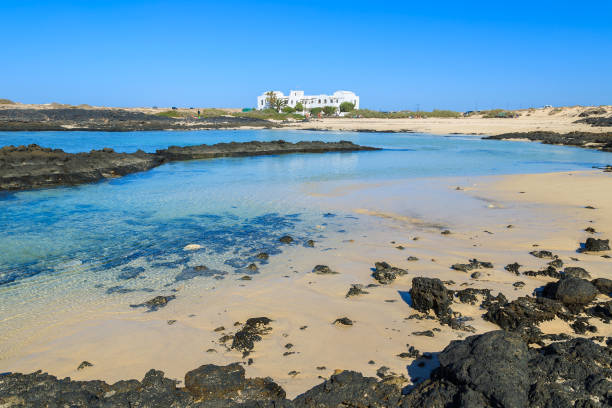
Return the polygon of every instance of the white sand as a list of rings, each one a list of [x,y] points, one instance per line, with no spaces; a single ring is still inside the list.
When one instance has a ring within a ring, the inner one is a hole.
[[[413,132],[445,135],[454,133],[465,134],[492,135],[512,132],[549,131],[564,133],[575,131],[594,132],[611,132],[610,127],[595,127],[585,124],[572,123],[580,118],[579,114],[594,107],[565,107],[561,108],[547,108],[519,111],[520,117],[511,119],[499,118],[465,117],[457,118],[399,119],[337,118],[313,119],[307,122],[300,122],[288,123],[285,127],[296,129],[307,129],[347,131],[364,130],[405,132]],[[607,106],[607,117],[612,113],[612,106]]]

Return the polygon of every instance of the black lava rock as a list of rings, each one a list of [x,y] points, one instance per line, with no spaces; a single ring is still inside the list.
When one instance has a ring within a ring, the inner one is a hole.
[[[608,239],[603,239],[587,238],[587,239],[584,245],[584,250],[594,252],[610,250],[609,241]]]
[[[453,297],[453,292],[447,289],[439,278],[435,278],[415,277],[412,281],[412,287],[410,291],[412,302],[412,306],[417,310],[425,313],[432,309],[437,317],[445,317],[450,316],[451,312],[450,307]]]
[[[592,301],[596,296],[598,292],[597,288],[590,282],[586,280],[572,277],[568,277],[557,282],[550,283],[545,286],[543,293],[543,295],[549,298],[558,300],[567,306],[578,305],[585,305]]]
[[[399,276],[407,275],[407,271],[396,267],[392,267],[392,266],[385,262],[375,262],[375,270],[371,276],[381,284],[390,284]]]

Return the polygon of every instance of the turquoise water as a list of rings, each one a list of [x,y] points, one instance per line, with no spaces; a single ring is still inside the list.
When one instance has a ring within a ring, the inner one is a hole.
[[[329,232],[349,230],[355,219],[347,214],[330,215],[313,197],[305,194],[300,187],[309,182],[344,181],[370,181],[399,178],[527,173],[587,169],[610,162],[610,154],[576,148],[526,143],[482,140],[472,136],[435,136],[420,134],[398,134],[257,130],[219,130],[215,131],[172,131],[116,133],[94,132],[0,132],[0,146],[35,143],[72,152],[111,147],[118,151],[132,152],[139,148],[151,152],[167,146],[254,140],[350,140],[359,144],[382,147],[382,151],[349,153],[305,154],[205,160],[167,164],[150,171],[89,185],[5,194],[0,195],[0,286],[8,287],[40,281],[84,278],[110,293],[133,290],[157,291],[156,285],[167,285],[199,275],[221,277],[234,273],[244,274],[258,252],[278,253],[284,248],[277,239],[286,233],[292,235],[300,246],[308,239],[324,238],[317,225],[326,225]],[[160,280],[148,280],[146,289],[138,285],[138,279],[157,274]],[[193,243],[203,246],[199,251],[183,251],[184,246]],[[210,271],[197,272],[191,267],[206,264]]]

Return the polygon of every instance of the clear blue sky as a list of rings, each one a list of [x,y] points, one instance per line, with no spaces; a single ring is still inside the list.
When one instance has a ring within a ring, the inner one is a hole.
[[[325,93],[340,89],[353,90],[361,96],[362,107],[387,110],[444,108],[461,110],[494,107],[511,108],[549,105],[587,105],[612,104],[612,1],[439,1],[293,1],[55,1],[0,0],[0,24],[4,41],[0,53],[0,96],[27,103],[53,102],[123,106],[207,106],[234,107],[255,106],[257,95],[267,90],[303,89],[308,93]]]

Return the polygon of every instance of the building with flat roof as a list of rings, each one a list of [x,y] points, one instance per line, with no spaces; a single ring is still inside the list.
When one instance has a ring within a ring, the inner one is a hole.
[[[354,93],[350,91],[344,91],[340,90],[335,92],[331,95],[319,94],[321,95],[305,95],[303,91],[297,91],[291,90],[288,96],[285,96],[281,91],[273,91],[276,97],[277,98],[285,101],[287,106],[294,108],[300,102],[306,110],[318,107],[333,106],[339,108],[341,103],[345,102],[349,102],[355,105],[355,109],[359,109],[359,97]],[[270,107],[268,101],[267,92],[264,92],[263,94],[257,97],[257,109],[262,110]]]

